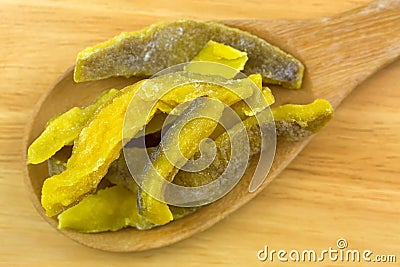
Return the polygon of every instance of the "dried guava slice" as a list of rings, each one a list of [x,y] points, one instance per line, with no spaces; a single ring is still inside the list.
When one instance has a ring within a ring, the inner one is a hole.
[[[242,79],[228,80],[218,76],[214,76],[211,78],[207,75],[196,73],[192,73],[184,71],[177,72],[155,77],[151,79],[144,85],[146,86],[145,93],[140,95],[144,100],[152,100],[157,99],[166,106],[160,111],[168,113],[178,104],[190,101],[201,96],[207,96],[210,98],[217,99],[226,104],[231,105],[243,99],[245,99],[253,95],[255,87],[253,85],[254,74]],[[160,92],[163,92],[161,97]]]
[[[246,100],[243,100],[238,102],[233,105],[232,104],[232,108],[239,116],[242,120],[245,116],[254,116],[256,113],[261,111],[267,107],[273,104],[275,101],[274,95],[273,95],[271,90],[267,87],[262,87],[262,76],[259,74],[253,74],[248,77],[260,90],[265,101],[264,104],[266,105],[262,105],[259,107],[252,107],[256,109],[253,110],[247,103]],[[258,97],[258,94],[253,96]],[[251,102],[248,98],[247,101]],[[257,100],[256,100],[258,102],[262,102]]]
[[[68,161],[66,170],[45,180],[42,189],[41,204],[45,208],[47,216],[52,216],[56,215],[72,204],[81,199],[88,193],[92,192],[107,172],[110,165],[114,160],[118,158],[122,147],[122,132],[125,114],[128,106],[134,94],[144,81],[140,81],[134,85],[124,88],[121,93],[114,97],[111,103],[105,106],[96,113],[86,127],[84,127],[75,143],[71,156]],[[143,125],[138,126],[133,131],[139,131]]]
[[[96,111],[98,109],[113,98],[120,90],[112,89],[105,92],[92,104],[84,108],[74,107],[67,111],[52,118],[46,125],[45,129],[39,137],[35,139],[28,149],[28,164],[38,164],[48,159],[52,156],[64,146],[72,143],[76,139],[83,128]]]
[[[245,113],[248,115],[253,115],[251,109],[246,105],[242,99],[246,99],[250,97],[254,94],[254,87],[249,81],[255,83],[262,93],[266,101],[267,106],[272,104],[274,100],[271,90],[266,87],[262,88],[262,79],[260,74],[253,74],[244,79],[240,79],[232,81],[222,82],[219,84],[215,84],[204,82],[195,82],[179,86],[171,90],[161,98],[157,105],[158,109],[162,111],[155,114],[154,118],[149,123],[136,137],[137,137],[161,131],[166,115],[171,113],[175,106],[182,103],[187,102],[202,96],[206,96],[210,98],[217,99],[229,106],[231,106],[235,111]],[[161,79],[160,82],[167,84],[168,80]],[[175,113],[174,115],[179,115],[179,113]]]
[[[157,225],[163,225],[173,220],[173,216],[167,204],[153,197],[159,195],[162,191],[163,184],[159,182],[159,176],[171,182],[178,169],[176,166],[180,166],[190,159],[199,148],[200,141],[208,137],[214,130],[218,123],[218,121],[211,119],[217,117],[218,120],[223,111],[224,107],[220,102],[213,102],[212,105],[204,98],[198,98],[193,101],[175,121],[162,138],[160,144],[150,156],[151,160],[146,161],[144,172],[141,178],[141,188],[138,195],[139,211],[147,220]]]
[[[111,182],[113,184],[123,186],[127,188],[133,192],[137,197],[138,187],[136,182],[132,176],[128,168],[126,163],[124,154],[121,154],[120,158],[111,164],[107,174],[104,178]],[[173,217],[173,220],[176,220],[192,213],[198,209],[198,207],[181,207],[173,206],[169,205],[169,208]],[[151,154],[155,149],[155,147],[151,147],[146,149],[147,153]],[[143,227],[140,229],[148,229],[153,227],[157,225],[150,224],[147,228]],[[125,153],[135,153],[135,151],[132,151],[132,147],[131,149],[125,151]]]
[[[78,54],[74,74],[74,81],[80,82],[103,79],[114,76],[128,76],[139,75],[150,76],[173,65],[188,62],[194,58],[210,40],[230,46],[247,54],[248,61],[244,69],[244,74],[260,73],[263,77],[263,81],[267,83],[279,84],[289,88],[300,88],[302,80],[304,68],[303,64],[297,59],[265,41],[247,32],[220,24],[212,22],[201,22],[189,20],[180,20],[176,21],[154,24],[142,30],[134,32],[125,32],[107,41],[85,49]]]
[[[324,99],[318,99],[313,102],[306,105],[288,104],[276,107],[271,109],[275,121],[277,136],[283,139],[296,141],[313,134],[317,132],[327,124],[332,119],[334,112],[330,102]]]
[[[112,163],[105,178],[115,185],[98,191],[94,194],[90,195],[74,206],[61,213],[58,217],[58,228],[62,229],[64,228],[80,232],[89,233],[120,230],[128,226],[135,227],[140,230],[152,229],[155,225],[151,223],[138,213],[137,204],[137,197],[138,187],[131,175],[122,154],[120,158]],[[60,173],[66,169],[66,162],[63,158],[53,157],[49,159],[49,173],[52,175]],[[198,209],[197,207],[191,208],[186,208],[169,206],[174,219],[176,220],[192,213]]]
[[[315,133],[327,124],[333,115],[333,109],[331,105],[327,100],[321,99],[317,99],[312,103],[305,105],[298,105],[290,104],[284,105],[271,109],[275,122],[276,131],[278,138],[289,140],[299,140]],[[209,183],[220,177],[228,165],[230,156],[230,142],[228,133],[225,132],[215,139],[217,151],[215,159],[207,168],[198,172],[191,172],[180,170],[175,176],[173,182],[178,185],[185,186],[201,186]],[[255,116],[250,116],[242,122],[245,129],[251,145],[249,154],[250,158],[260,152],[261,146],[260,126]],[[242,128],[233,126],[229,131],[232,136],[237,131],[243,130]],[[198,157],[200,152],[196,152],[193,157]],[[265,124],[261,127],[267,127]]]
[[[86,233],[91,233],[107,231],[116,231],[129,226],[135,227],[139,229],[147,229],[151,228],[152,224],[139,214],[137,208],[136,194],[123,186],[116,185],[98,191],[94,194],[88,196],[77,204],[58,215],[58,228],[65,228]]]
[[[260,127],[256,118],[254,117],[250,117],[242,122],[244,127],[240,127],[236,125],[229,129],[229,135],[226,131],[215,139],[216,151],[215,158],[211,164],[206,168],[197,172],[192,172],[181,170],[175,175],[173,182],[178,185],[188,187],[189,185],[198,187],[209,183],[220,177],[228,165],[231,153],[231,144],[230,139],[238,135],[239,130],[240,131],[246,130],[248,139],[250,143],[249,157],[251,157],[260,151],[261,144]],[[196,158],[200,156],[200,152],[196,152],[193,157]],[[240,145],[242,144],[238,143],[236,144]]]

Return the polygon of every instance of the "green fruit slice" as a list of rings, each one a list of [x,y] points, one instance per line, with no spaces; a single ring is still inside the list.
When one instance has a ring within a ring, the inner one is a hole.
[[[103,79],[114,76],[130,76],[139,75],[150,76],[168,67],[192,60],[203,48],[211,40],[230,46],[236,49],[247,53],[248,61],[244,69],[244,74],[260,73],[263,77],[263,81],[267,83],[280,84],[286,87],[298,89],[301,85],[304,67],[300,61],[264,40],[244,31],[213,22],[201,22],[189,20],[180,20],[172,22],[155,24],[136,32],[125,32],[107,41],[85,49],[78,54],[75,67],[74,80],[80,82]]]

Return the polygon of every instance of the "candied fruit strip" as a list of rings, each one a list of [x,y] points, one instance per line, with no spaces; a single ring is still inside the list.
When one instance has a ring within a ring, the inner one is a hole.
[[[270,89],[266,87],[262,88],[262,78],[260,74],[252,74],[247,77],[257,86],[261,93],[264,98],[265,102],[258,100],[259,94],[252,93],[253,95],[243,100],[237,102],[231,105],[231,107],[237,114],[242,120],[250,116],[253,116],[259,112],[263,110],[274,103],[275,99]],[[210,137],[214,139],[226,131],[221,125],[218,125],[215,131]],[[247,103],[253,103],[253,109],[251,109]]]
[[[228,79],[235,77],[239,71],[243,70],[246,62],[248,61],[247,53],[238,50],[232,47],[210,40],[197,55],[193,58],[191,62],[195,62],[199,61],[219,63],[219,64],[202,64],[190,63],[186,66],[186,70],[193,72],[196,72],[204,74],[220,75]],[[220,64],[229,66],[232,68],[227,68],[220,65]]]
[[[204,82],[195,82],[193,83],[187,84],[177,87],[170,91],[162,97],[162,101],[170,106],[176,106],[177,104],[187,102],[199,97],[204,96],[208,96],[209,98],[213,98],[218,99],[228,105],[231,105],[241,100],[243,96],[248,97],[252,95],[253,91],[251,87],[244,85],[240,89],[242,94],[240,96],[233,92],[229,89],[222,86],[210,83]]]
[[[232,109],[238,114],[241,119],[243,119],[247,116],[253,116],[258,112],[259,112],[264,109],[268,106],[272,105],[275,101],[275,99],[273,95],[271,90],[267,87],[262,87],[262,76],[259,74],[251,74],[248,78],[254,82],[261,91],[263,98],[264,96],[265,104],[267,105],[263,105],[260,107],[256,107],[254,111],[247,105],[246,101],[243,100],[238,102],[233,105],[232,104]],[[250,98],[248,101],[251,102]],[[255,101],[259,102],[258,100]]]
[[[214,101],[211,105],[203,98],[196,98],[189,106],[176,120],[163,137],[160,144],[154,152],[150,155],[151,161],[147,161],[144,173],[142,177],[142,185],[138,195],[139,211],[145,218],[156,225],[162,225],[167,223],[174,218],[167,204],[152,197],[152,196],[161,194],[163,185],[158,179],[159,175],[168,181],[172,181],[175,174],[178,169],[176,166],[180,166],[190,159],[199,148],[200,141],[208,137],[219,123],[211,118],[220,117],[224,108],[222,104]],[[167,158],[165,151],[169,153]],[[178,143],[178,147],[173,145]],[[184,157],[179,157],[180,154]]]
[[[162,87],[167,86],[166,92],[162,97],[160,101],[172,109],[174,107],[178,104],[189,101],[202,96],[207,96],[210,98],[218,99],[228,105],[231,105],[241,100],[252,96],[254,92],[254,87],[252,83],[252,79],[248,78],[233,80],[228,80],[214,76],[212,82],[208,82],[209,76],[197,73],[180,72],[161,76],[151,79],[151,82],[157,84],[157,86]],[[147,92],[146,97],[149,98],[158,98],[158,91],[153,92]],[[180,84],[177,86],[171,88],[167,87],[171,84]],[[163,112],[168,113],[172,110],[166,110],[169,108],[165,108]]]
[[[261,90],[262,88],[262,75],[258,73],[252,73],[254,74],[251,74],[247,77]]]
[[[250,117],[242,122],[244,127],[239,127],[239,125],[234,126],[226,132],[226,131],[215,139],[216,151],[215,159],[213,161],[207,168],[197,172],[191,172],[180,170],[175,176],[173,182],[178,185],[187,187],[190,186],[201,186],[209,183],[220,177],[228,165],[231,153],[230,148],[231,145],[230,138],[234,138],[240,134],[245,128],[248,138],[250,144],[249,157],[251,157],[259,152],[261,146],[260,127],[256,118],[254,117]],[[200,152],[197,151],[194,155],[194,159],[200,156]]]
[[[147,229],[151,228],[152,224],[139,214],[137,208],[136,194],[122,186],[116,185],[99,191],[92,195],[88,196],[77,204],[58,215],[58,228],[62,229],[64,228],[86,233],[93,233],[107,231],[116,231],[129,226],[135,227],[139,229]]]
[[[41,202],[49,217],[56,215],[75,202],[83,198],[85,194],[92,192],[107,172],[110,165],[114,160],[118,158],[122,147],[122,133],[125,114],[128,106],[135,92],[140,88],[144,81],[141,81],[133,85],[124,88],[122,92],[113,98],[112,102],[102,108],[96,112],[91,121],[84,127],[75,143],[71,156],[67,163],[67,167],[65,171],[59,174],[46,179],[43,184]],[[132,131],[139,131],[143,125],[134,125]]]
[[[233,105],[232,104],[232,108],[238,115],[242,120],[248,117],[253,116],[262,111],[267,107],[271,105],[275,102],[275,99],[273,95],[271,90],[267,87],[263,87],[261,90],[262,96],[263,96],[265,101],[265,105],[258,107],[250,108],[250,106],[243,100],[238,102]]]
[[[327,100],[321,99],[317,99],[312,103],[305,105],[298,105],[290,104],[284,105],[271,109],[275,122],[276,131],[278,138],[288,140],[299,140],[315,133],[325,126],[333,116],[333,109],[331,105]],[[226,168],[230,157],[230,142],[228,133],[225,132],[216,138],[215,142],[217,150],[215,160],[205,169],[195,173],[181,170],[177,173],[174,179],[173,183],[183,186],[201,186],[209,183],[220,177]],[[247,132],[250,143],[250,158],[260,152],[261,146],[260,126],[258,124],[256,117],[252,116],[243,121],[243,125]],[[229,130],[232,136],[241,128],[235,126]],[[195,152],[194,158],[199,156],[199,152]]]
[[[112,163],[109,170],[107,174],[104,178],[108,179],[112,184],[123,186],[134,192],[135,196],[137,196],[138,187],[127,166],[124,155],[123,153],[116,161]],[[198,209],[198,207],[185,207],[169,206],[174,221],[192,213]],[[147,148],[147,152],[150,153],[154,151],[153,147]],[[154,227],[152,224],[147,227],[143,227],[140,229],[146,229]],[[132,147],[124,153],[134,153],[134,151],[131,151]]]
[[[261,91],[269,106],[274,102],[274,97],[269,89],[262,89],[262,78],[260,74],[252,74],[247,78],[219,84],[215,84],[204,82],[205,83],[196,82],[179,86],[173,89],[163,96],[156,106],[163,112],[155,115],[145,130],[146,132],[142,131],[136,136],[138,137],[157,132],[161,130],[166,114],[170,114],[174,107],[181,103],[187,102],[202,96],[207,96],[210,98],[217,99],[229,106],[236,106],[237,109],[243,109],[242,113],[250,109],[244,105],[236,105],[244,101],[240,99],[251,97],[254,93],[254,87],[249,81],[249,80],[255,83]],[[249,111],[247,113],[254,114]]]
[[[98,109],[103,105],[111,100],[120,90],[112,89],[105,92],[92,104],[84,108],[74,107],[67,111],[52,118],[47,124],[44,131],[42,133],[28,148],[28,164],[38,164],[43,162],[52,156],[64,146],[72,143],[76,139],[83,128],[96,111]]]
[[[180,20],[171,22],[154,24],[142,30],[130,33],[125,32],[107,41],[85,49],[78,54],[74,74],[74,81],[80,82],[103,79],[114,76],[125,76],[144,75],[150,76],[173,65],[188,62],[195,57],[210,40],[230,46],[236,49],[247,53],[248,59],[244,69],[244,74],[259,73],[263,76],[263,82],[283,85],[284,87],[298,89],[301,85],[304,68],[303,64],[297,59],[265,41],[247,32],[220,24],[212,22],[201,22],[189,20]]]
[[[334,113],[333,108],[327,99],[318,99],[313,102],[306,105],[288,104],[279,106],[271,109],[275,122],[277,135],[282,139],[295,141],[311,135],[317,132],[329,122],[332,118]]]
[[[209,41],[199,53],[186,67],[185,71],[199,73],[203,75],[220,75],[226,79],[231,79],[241,70],[242,70],[248,58],[246,53],[235,49],[229,46],[212,41]],[[167,103],[174,101],[180,103],[184,102],[184,99],[192,99],[206,95],[212,98],[217,98],[226,104],[231,105],[239,100],[235,100],[236,96],[228,89],[223,87],[224,83],[229,84],[229,87],[236,86],[242,86],[243,88],[240,95],[241,98],[246,98],[252,95],[251,87],[247,84],[245,79],[234,81],[227,81],[221,82],[220,87],[214,90],[210,90],[210,85],[214,88],[216,84],[198,83],[192,83],[184,86],[180,86],[177,90],[173,90],[164,96],[163,97],[163,101]],[[247,78],[254,82],[262,84],[262,77],[259,75],[251,75]],[[204,64],[204,62],[209,62],[218,63],[220,64]],[[202,64],[197,64],[197,61],[203,61]],[[222,92],[226,95],[225,100]],[[178,101],[177,98],[184,98]]]
[[[145,230],[153,228],[155,226],[138,213],[137,204],[137,193],[138,187],[131,175],[125,162],[125,160],[122,156],[112,164],[105,178],[106,178],[115,185],[96,192],[97,194],[89,195],[76,205],[62,212],[58,217],[58,229],[68,229],[85,233],[92,233],[108,231],[116,231],[124,228],[128,226],[135,227],[140,230]],[[170,207],[174,220],[176,220],[192,213],[199,208],[185,208],[172,206]],[[49,161],[53,161],[53,170],[59,170],[65,168],[66,163],[59,159],[50,158]]]

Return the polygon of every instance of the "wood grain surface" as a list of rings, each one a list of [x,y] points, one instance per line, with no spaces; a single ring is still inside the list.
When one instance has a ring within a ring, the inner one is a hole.
[[[136,30],[154,22],[183,18],[211,20],[250,18],[283,19],[312,18],[330,15],[363,5],[368,1],[339,0],[335,1],[314,0],[294,1],[142,1],[59,1],[41,0],[33,1],[0,1],[0,33],[2,40],[0,47],[1,108],[0,113],[0,200],[2,207],[0,214],[0,265],[9,266],[27,265],[32,266],[68,265],[103,266],[204,266],[211,265],[250,266],[263,265],[282,266],[279,261],[258,262],[256,253],[266,245],[274,250],[311,249],[318,251],[331,247],[336,248],[336,240],[346,238],[350,249],[371,250],[376,254],[396,254],[400,263],[400,180],[400,121],[398,104],[400,100],[400,62],[396,61],[372,77],[353,92],[337,110],[334,120],[320,133],[282,174],[251,202],[212,228],[189,239],[166,248],[139,253],[122,254],[102,252],[79,245],[58,233],[40,218],[31,204],[23,181],[21,161],[22,156],[21,143],[24,128],[35,104],[43,93],[63,71],[73,63],[77,52],[87,46],[111,37],[122,31]],[[326,261],[315,263],[292,263],[289,265],[362,266],[366,264]],[[396,263],[387,263],[380,266],[396,266]]]

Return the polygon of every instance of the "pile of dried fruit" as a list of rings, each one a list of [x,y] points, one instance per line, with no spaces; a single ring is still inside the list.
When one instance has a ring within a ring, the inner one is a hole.
[[[38,164],[48,160],[50,177],[43,184],[41,202],[48,216],[58,216],[59,228],[67,228],[82,232],[116,231],[128,226],[145,229],[164,224],[193,212],[200,207],[185,208],[169,205],[152,197],[148,192],[160,193],[161,187],[152,179],[158,175],[177,185],[192,187],[208,184],[219,177],[230,160],[230,138],[244,129],[250,142],[250,157],[259,154],[261,143],[260,126],[255,115],[274,103],[274,97],[271,92],[263,83],[279,84],[290,89],[300,89],[304,68],[301,62],[263,40],[246,32],[219,24],[184,20],[154,25],[138,32],[124,33],[108,41],[86,49],[78,54],[74,77],[76,82],[97,80],[115,76],[151,75],[176,64],[188,62],[186,71],[200,75],[220,75],[233,91],[225,88],[224,84],[193,82],[182,73],[156,77],[151,81],[160,86],[167,86],[173,81],[181,84],[158,99],[147,117],[135,119],[129,129],[129,136],[136,139],[145,134],[158,137],[166,117],[181,103],[189,103],[185,109],[177,113],[167,132],[155,147],[146,148],[149,157],[142,174],[142,186],[147,188],[146,192],[138,187],[131,175],[121,151],[124,145],[123,134],[124,119],[132,98],[149,80],[144,79],[121,90],[112,89],[105,92],[91,105],[81,108],[75,107],[51,119],[40,136],[28,148],[28,164]],[[288,104],[272,108],[277,137],[295,141],[317,132],[332,118],[333,110],[328,101],[319,99],[307,105]],[[199,143],[206,138],[214,139],[216,157],[208,167],[198,172],[192,172],[178,169],[189,159],[200,158]],[[229,129],[221,129],[217,121],[206,117],[219,118],[225,110],[224,105],[219,103],[224,103],[236,112],[244,128],[233,126]],[[255,101],[264,104],[258,109],[251,109],[245,100],[255,96],[257,92],[261,98]],[[66,158],[59,157],[57,152],[73,144],[72,153]],[[198,61],[214,62],[231,67],[220,68],[216,63],[205,69]],[[155,87],[146,86],[145,95],[151,97],[157,95]],[[249,76],[241,79],[233,79],[241,70]],[[207,105],[204,97],[219,100],[213,105]],[[165,154],[166,149],[173,155],[173,161]],[[185,160],[177,156],[178,150]]]

